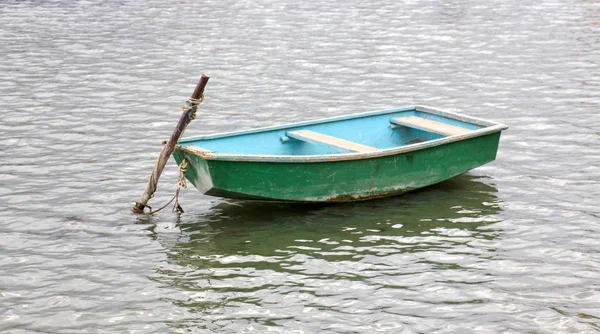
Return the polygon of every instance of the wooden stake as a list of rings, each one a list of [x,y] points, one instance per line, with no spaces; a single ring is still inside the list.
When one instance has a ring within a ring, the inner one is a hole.
[[[191,120],[190,116],[194,115],[198,107],[198,103],[196,101],[203,98],[203,93],[209,77],[203,74],[194,91],[190,99],[187,106],[182,114],[176,127],[168,142],[163,148],[158,158],[147,186],[139,201],[131,208],[134,213],[144,213],[147,203],[153,196],[157,188],[157,184],[160,176],[167,162],[185,129]]]

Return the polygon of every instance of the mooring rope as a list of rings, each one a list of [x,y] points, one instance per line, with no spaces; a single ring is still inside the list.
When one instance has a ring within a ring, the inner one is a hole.
[[[196,119],[197,110],[199,105],[203,102],[204,98],[204,95],[202,94],[199,99],[189,98],[186,103],[188,103],[186,105],[181,107],[181,109],[186,110],[191,113],[189,116],[188,120],[186,125],[190,125],[189,124],[192,120]]]
[[[143,213],[147,215],[151,215],[160,211],[166,207],[170,204],[175,200],[175,203],[172,210],[174,212],[183,213],[184,211],[179,202],[179,195],[181,188],[187,188],[187,184],[186,181],[185,176],[189,162],[187,158],[184,158],[181,162],[178,167],[179,168],[178,187],[176,191],[174,196],[164,205],[156,210],[152,210],[151,206],[144,205],[150,209],[149,213],[148,211]]]
[[[196,106],[197,106],[203,102],[204,98],[204,94],[202,94],[199,99],[192,98],[190,97],[187,101],[187,102],[192,104]],[[186,106],[182,107],[185,108],[185,107]]]
[[[192,95],[187,101],[177,125],[167,143],[162,149],[157,160],[147,185],[138,202],[136,202],[132,208],[132,212],[142,214],[148,208],[151,213],[156,211],[151,209],[147,204],[154,194],[157,188],[158,180],[163,170],[187,126],[191,120],[196,118],[196,114],[199,104],[203,102],[204,98],[203,92],[210,77],[203,74]],[[177,200],[175,209],[180,210],[181,208]],[[173,199],[178,199],[178,192],[177,192]]]
[[[143,208],[148,208],[150,212],[142,212],[145,214],[150,215],[160,211],[170,204],[174,199],[175,201],[173,211],[183,213],[184,211],[179,202],[179,193],[181,188],[188,188],[185,179],[185,174],[188,164],[188,160],[184,159],[179,166],[179,173],[178,188],[172,199],[163,206],[158,209],[154,210],[147,204],[137,202],[135,203]],[[196,116],[198,105],[202,103],[204,99],[204,95],[202,94],[199,99],[190,98],[186,101],[186,105],[180,108],[190,113],[187,121],[186,126],[193,120],[196,119]],[[161,173],[155,168],[151,176],[150,183],[152,186],[150,199],[152,198],[157,187],[158,179]],[[161,156],[156,159],[160,160]]]

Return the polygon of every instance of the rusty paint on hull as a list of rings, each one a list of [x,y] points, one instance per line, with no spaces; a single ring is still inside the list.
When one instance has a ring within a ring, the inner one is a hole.
[[[412,190],[404,190],[388,193],[372,195],[359,196],[347,195],[340,196],[324,200],[326,201],[324,202],[335,203],[354,202],[359,201],[363,201],[381,198],[389,197],[404,194]]]
[[[271,198],[247,195],[242,193],[233,192],[212,188],[212,189],[203,194],[210,196],[242,200],[260,201],[267,202],[290,202],[313,203],[335,203],[356,202],[369,200],[388,197],[400,195],[412,191],[410,190],[398,191],[385,194],[369,195],[362,196],[346,195],[338,196],[330,198],[326,198],[317,201],[303,200],[283,200],[275,198]]]

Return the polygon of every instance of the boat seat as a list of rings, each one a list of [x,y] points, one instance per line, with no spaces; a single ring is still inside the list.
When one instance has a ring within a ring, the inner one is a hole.
[[[290,131],[286,133],[287,137],[306,142],[313,143],[319,143],[341,148],[354,152],[371,152],[379,149],[372,147],[349,141],[339,138],[308,130],[298,130],[296,131]]]
[[[391,118],[390,122],[396,125],[404,126],[435,133],[447,136],[462,134],[472,131],[472,130],[457,126],[447,124],[435,121],[428,119],[415,116],[404,116],[402,117]]]

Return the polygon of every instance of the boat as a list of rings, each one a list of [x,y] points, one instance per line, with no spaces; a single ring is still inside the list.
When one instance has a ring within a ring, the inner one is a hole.
[[[344,202],[365,200],[401,194],[443,181],[495,160],[501,132],[509,127],[503,124],[424,106],[417,105],[263,128],[200,136],[181,139],[173,152],[174,157],[179,165],[184,159],[188,164],[184,176],[201,192],[207,195],[242,200],[301,202]]]

